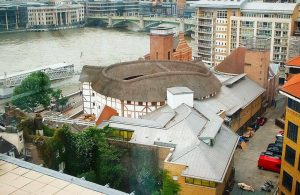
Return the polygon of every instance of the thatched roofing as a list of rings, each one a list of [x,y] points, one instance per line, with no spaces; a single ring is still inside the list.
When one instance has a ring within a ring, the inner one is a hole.
[[[219,92],[221,85],[220,81],[202,64],[190,62],[166,61],[132,61],[130,62],[119,63],[107,67],[87,66],[83,67],[80,77],[80,82],[92,82],[92,86],[93,90],[103,95],[123,100],[137,101],[142,102],[155,102],[164,101],[166,97],[166,92],[168,87],[182,86],[187,87],[194,91],[194,99],[200,99],[210,95]]]

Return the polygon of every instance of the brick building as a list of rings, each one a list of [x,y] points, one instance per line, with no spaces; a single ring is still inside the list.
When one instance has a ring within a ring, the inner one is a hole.
[[[174,37],[174,32],[173,27],[155,27],[150,30],[150,53],[143,57],[147,60],[163,60],[184,61],[191,61],[192,59],[192,49],[186,42],[184,37],[184,33],[180,32],[178,36],[179,37]]]

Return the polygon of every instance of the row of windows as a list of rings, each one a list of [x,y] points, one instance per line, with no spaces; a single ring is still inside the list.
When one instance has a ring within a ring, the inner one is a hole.
[[[212,187],[215,188],[216,186],[216,182],[209,181],[200,179],[193,178],[187,177],[185,177],[185,183],[191,184],[204,186],[208,187]]]
[[[126,104],[130,105],[134,105],[133,104],[141,106],[146,105],[146,102],[138,102],[130,101],[126,101]],[[151,106],[155,106],[160,105],[161,106],[165,104],[164,102],[151,102]],[[148,104],[149,106],[149,103]]]
[[[247,17],[253,17],[268,18],[290,18],[291,16],[292,15],[282,14],[263,14],[247,13],[241,13],[242,16]]]
[[[127,141],[130,141],[134,132],[133,131],[121,130],[113,130],[112,134],[110,135],[115,138],[120,138]]]
[[[284,170],[283,172],[282,185],[289,191],[291,192],[292,191],[293,177],[286,172]],[[300,193],[300,184],[297,180],[296,183],[295,195],[299,195]],[[284,195],[284,193],[280,193],[283,195]]]
[[[220,49],[218,48],[214,50],[217,52],[222,53],[226,53],[227,50],[222,48]]]
[[[292,98],[288,98],[288,107],[293,110],[299,113],[300,113],[300,103],[291,99]]]

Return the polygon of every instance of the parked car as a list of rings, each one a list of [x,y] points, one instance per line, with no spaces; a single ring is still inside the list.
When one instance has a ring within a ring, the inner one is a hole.
[[[283,143],[283,136],[276,136],[276,141],[275,142]]]
[[[268,149],[270,147],[277,147],[282,150],[282,148],[283,144],[278,142],[274,142],[276,143],[271,143],[268,145]]]
[[[282,153],[282,148],[281,148],[274,146],[269,146],[267,149],[267,151],[269,151],[273,153],[275,155],[280,155],[281,157]]]
[[[258,126],[262,126],[267,122],[267,118],[265,117],[258,117],[256,121],[256,124],[260,125]]]
[[[264,152],[259,156],[258,163],[258,168],[272,171],[277,172],[278,172],[279,174],[281,165],[281,161],[280,157],[274,156],[269,152]]]

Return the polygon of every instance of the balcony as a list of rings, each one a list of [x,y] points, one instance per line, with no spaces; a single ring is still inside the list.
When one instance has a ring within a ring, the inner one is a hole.
[[[199,21],[198,26],[212,26],[212,23],[210,22],[200,22]]]
[[[208,51],[202,50],[198,50],[198,54],[206,55],[211,56],[212,54],[210,50]]]
[[[201,43],[203,42],[198,42],[198,48],[211,48],[211,44]]]
[[[196,17],[199,19],[211,19],[214,17],[212,15],[208,14],[201,14]]]
[[[209,42],[212,41],[212,37],[210,36],[198,36],[198,40],[209,41]]]
[[[200,33],[211,34],[213,32],[211,30],[205,29],[198,29],[198,33]]]

